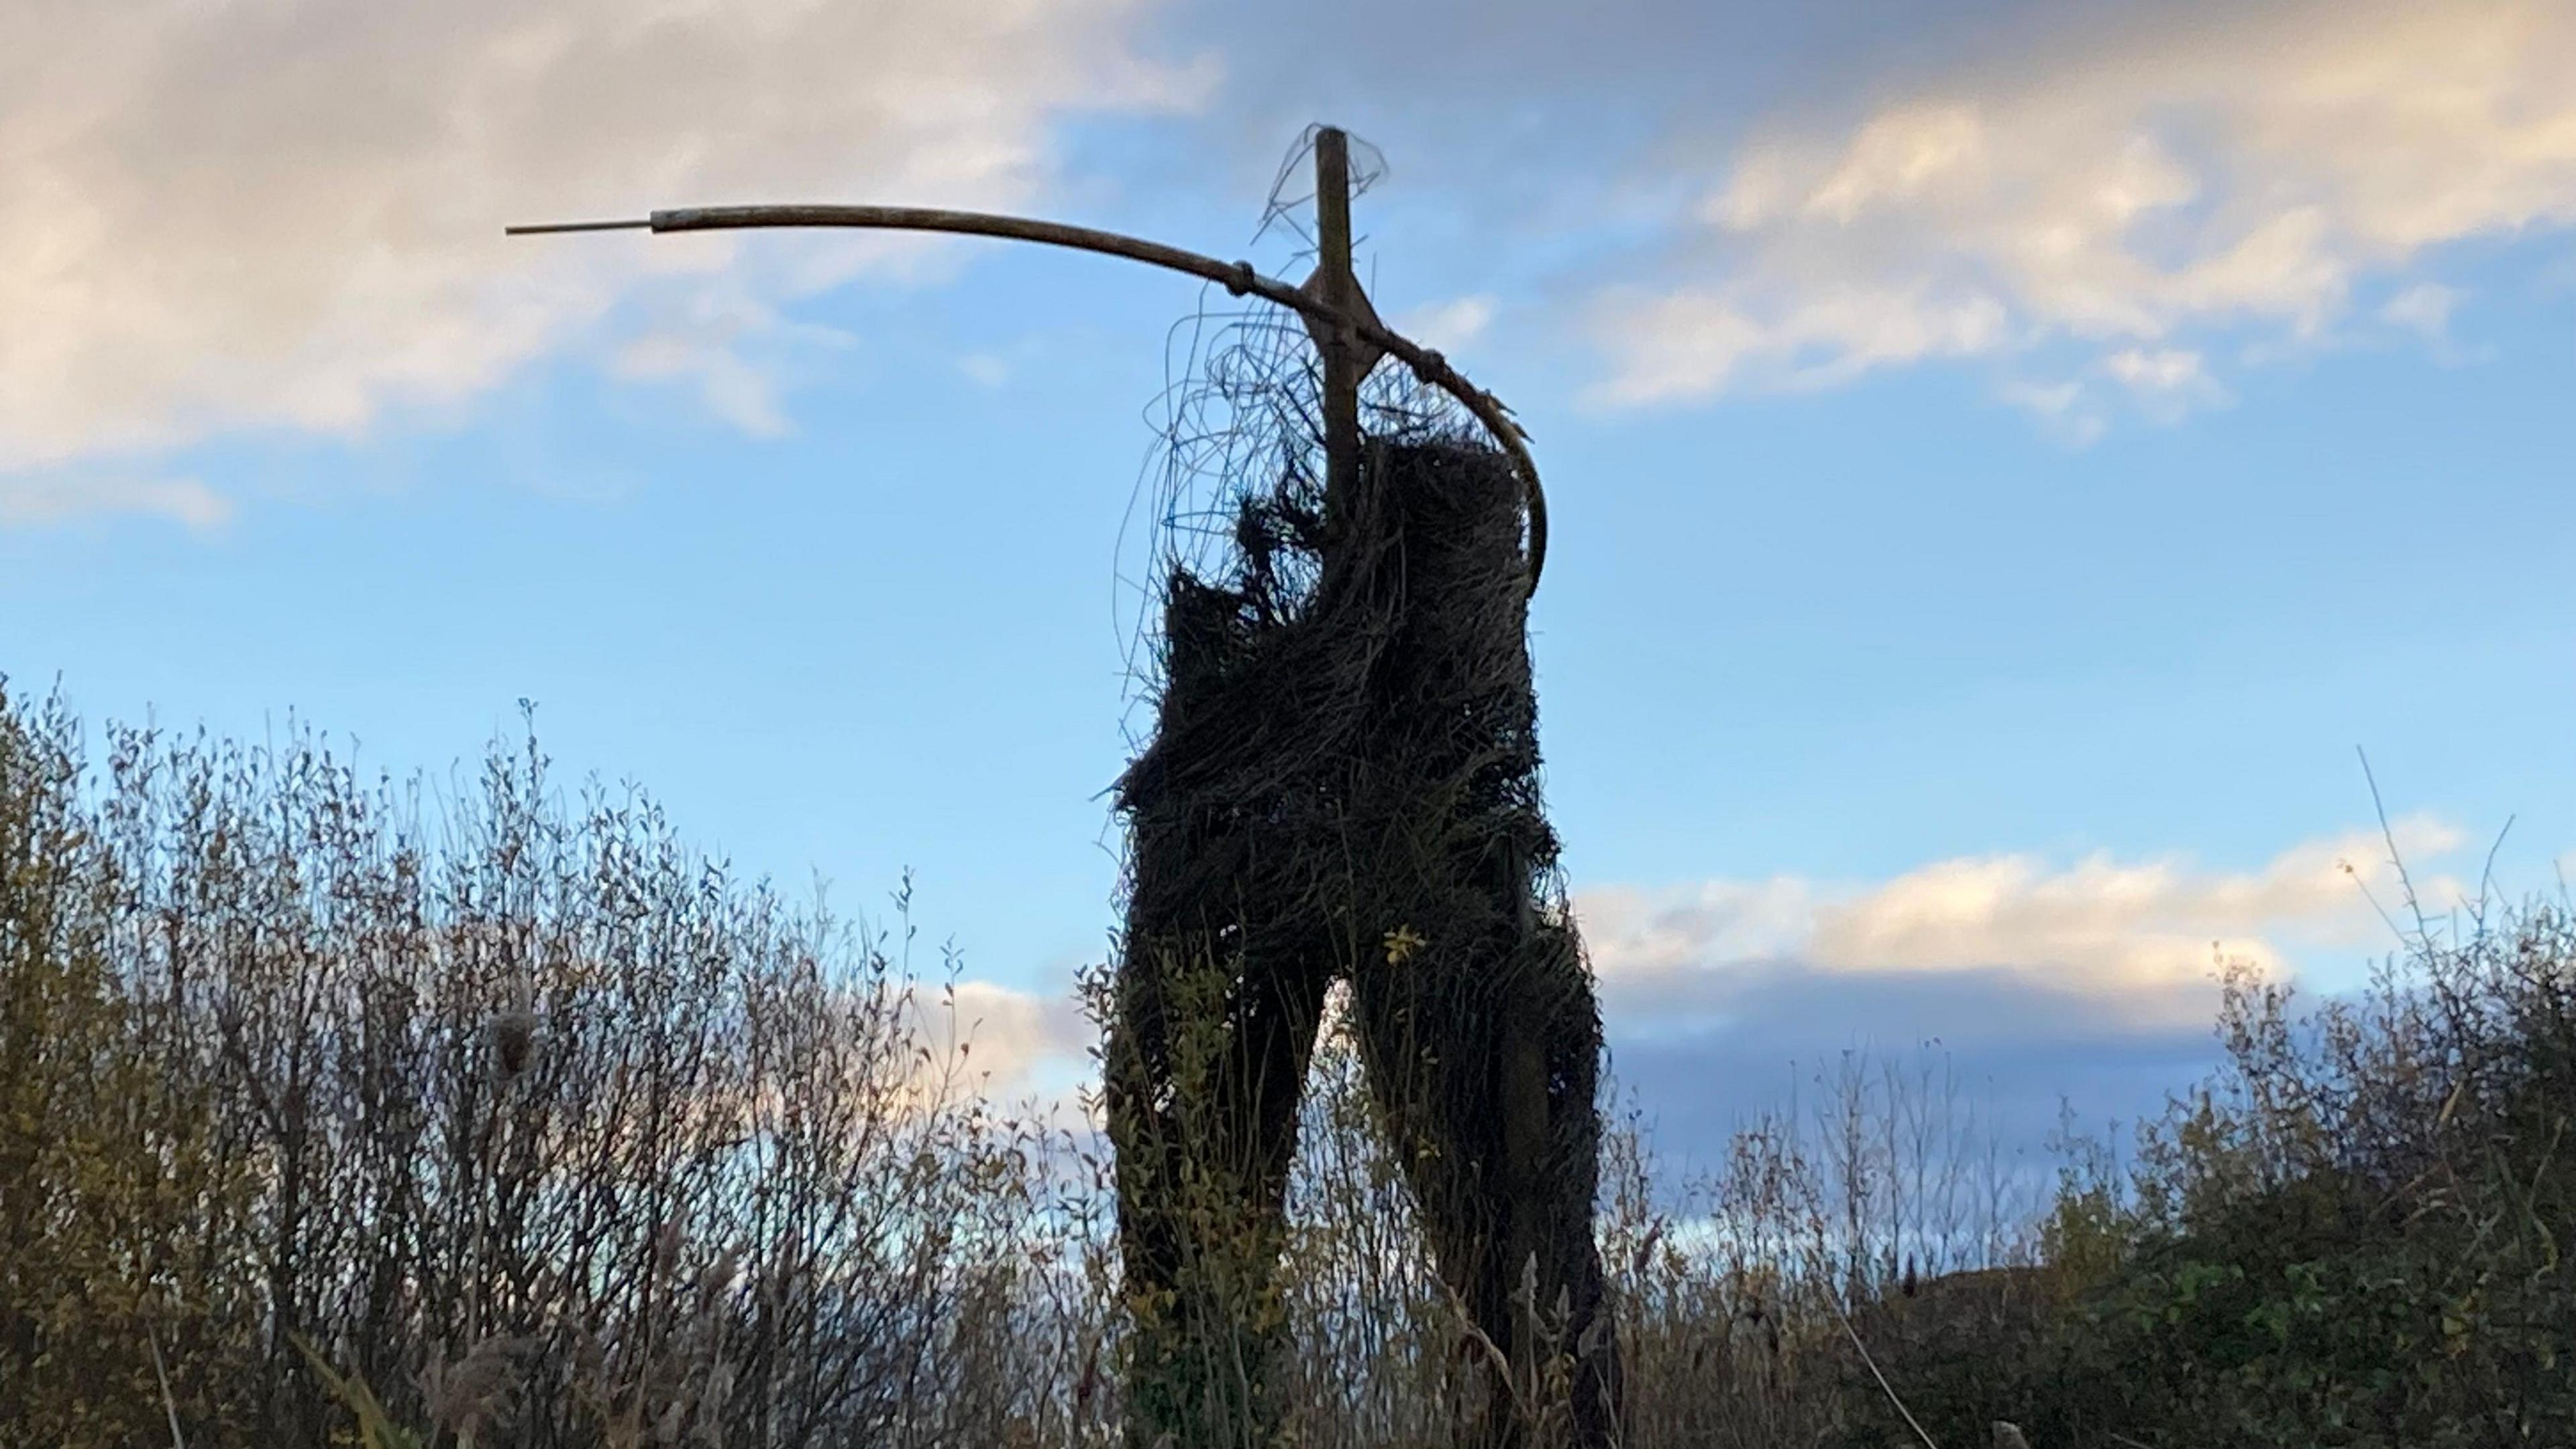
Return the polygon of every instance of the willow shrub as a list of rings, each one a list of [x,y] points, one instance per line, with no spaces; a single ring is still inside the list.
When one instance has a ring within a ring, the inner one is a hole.
[[[917,969],[901,896],[884,932],[842,923],[697,855],[640,792],[555,786],[533,742],[513,742],[442,783],[363,776],[303,728],[265,747],[114,727],[91,737],[59,703],[0,697],[0,1449],[358,1443],[357,1399],[379,1409],[380,1442],[478,1446],[1101,1445],[1118,1442],[1124,1324],[1107,1162],[1089,1122],[995,1101],[948,956]],[[2250,976],[2231,981],[2218,1031],[2228,1064],[2148,1132],[2129,1171],[2078,1150],[2055,1188],[1996,1176],[1977,1112],[1938,1076],[1850,1058],[1819,1077],[1809,1114],[1748,1122],[1707,1176],[1675,1188],[1632,1113],[1605,1130],[1596,1228],[1628,1382],[1629,1444],[1744,1448],[1918,1442],[1898,1403],[1941,1445],[1984,1444],[2009,1419],[2036,1445],[2574,1443],[2576,1148],[2576,929],[2544,907],[2445,937],[2421,928],[2370,994],[2313,1008]],[[1345,1028],[1326,1030],[1302,1114],[1282,1279],[1289,1349],[1277,1377],[1291,1439],[1316,1449],[1449,1443],[1477,1339],[1430,1264]]]

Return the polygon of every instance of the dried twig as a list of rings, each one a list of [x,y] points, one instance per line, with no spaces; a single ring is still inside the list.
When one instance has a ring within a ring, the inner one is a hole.
[[[1927,1449],[1939,1449],[1938,1445],[1916,1420],[1876,1363],[1858,1334],[1838,1295],[1830,1292],[1823,1296],[1835,1313],[1865,1365],[1898,1412]]]
[[[147,1325],[147,1345],[150,1350],[156,1377],[168,1421],[173,1449],[186,1449],[180,1425],[174,1397],[167,1375],[163,1357],[157,1343],[157,1334]]]

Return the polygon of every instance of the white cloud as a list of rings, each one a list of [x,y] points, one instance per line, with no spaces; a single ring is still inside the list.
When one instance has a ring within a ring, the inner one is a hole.
[[[449,405],[488,389],[538,356],[588,337],[622,300],[688,297],[725,268],[757,333],[763,305],[922,256],[922,244],[875,238],[745,244],[724,238],[503,238],[504,223],[619,215],[697,201],[853,197],[991,206],[1025,203],[1047,183],[1050,123],[1069,112],[1193,105],[1210,78],[1206,66],[1165,67],[1140,56],[1131,37],[1149,0],[868,0],[864,3],[547,0],[404,6],[282,0],[249,7],[168,0],[109,6],[35,0],[0,12],[0,430],[0,471],[179,445],[219,431],[264,428],[355,433],[391,408]],[[771,432],[785,423],[744,340],[630,339],[615,361],[625,375],[683,378],[740,426]]]
[[[1042,332],[1033,331],[961,354],[955,364],[960,374],[976,386],[990,390],[1004,387],[1033,368],[1041,368],[1058,349],[1061,340]]]
[[[1498,299],[1486,293],[1418,306],[1397,319],[1396,331],[1429,348],[1444,352],[1465,348],[1481,338],[1488,330],[1498,311]]]
[[[2210,383],[2200,353],[2185,349],[2150,350],[2130,348],[2112,354],[2104,359],[2105,370],[2131,388],[2144,393],[2169,393],[2186,392]]]
[[[117,476],[89,477],[59,473],[40,473],[13,477],[0,473],[0,526],[51,524],[82,515],[131,514],[169,519],[197,532],[214,529],[231,519],[233,502],[197,479]]]
[[[2027,411],[2069,444],[2079,448],[2089,446],[2107,432],[2107,420],[2082,383],[2068,379],[2050,383],[2023,381],[2008,382],[1998,389],[1999,400]]]
[[[2377,314],[2384,321],[2416,332],[2435,344],[2447,343],[2450,320],[2459,299],[2459,292],[2447,286],[2428,282],[2409,287],[2390,299]]]
[[[610,363],[613,375],[632,381],[694,379],[704,405],[717,417],[754,437],[779,437],[791,430],[778,404],[773,382],[730,347],[702,343],[670,334],[652,334],[630,340],[619,348]]]
[[[826,327],[790,322],[747,290],[739,278],[714,279],[661,313],[646,329],[621,343],[608,361],[611,374],[632,381],[693,381],[703,403],[714,416],[755,437],[781,437],[791,429],[777,396],[777,353],[797,345],[844,349],[855,341],[846,333]]]
[[[2177,421],[2194,407],[2224,403],[2229,393],[2208,372],[2201,352],[2185,348],[2125,348],[2110,354],[2101,361],[2102,370],[2121,384],[2149,415],[2161,421]]]
[[[2479,354],[2477,349],[2464,349],[2453,334],[2452,320],[2463,295],[2458,289],[2429,281],[2405,288],[2382,305],[2377,314],[2380,321],[2417,335],[2435,361],[2445,366],[2457,365]]]
[[[1738,389],[1840,382],[1875,368],[2069,343],[2086,348],[2143,403],[2164,414],[2224,395],[2216,379],[2171,370],[2188,334],[2249,327],[2308,342],[2325,340],[2363,277],[2422,266],[2427,250],[2455,240],[2576,224],[2576,8],[2551,0],[2480,0],[2441,6],[2304,3],[2165,14],[2157,29],[2096,36],[2092,48],[2023,59],[2017,74],[1954,78],[1841,126],[1783,126],[1738,150],[1698,213],[1710,279],[1602,298],[1596,320],[1617,369],[1593,396],[1610,406],[1674,402]],[[2421,321],[2438,294],[2424,292],[2405,312]]]
[[[2201,872],[2174,858],[2126,864],[2100,854],[2060,868],[2021,854],[1936,862],[1870,888],[1837,890],[1789,877],[1754,883],[1721,881],[1663,893],[1614,888],[1583,892],[1576,901],[1589,949],[1611,1001],[1611,1022],[1672,1020],[1688,1002],[1720,1011],[1735,992],[1776,988],[1784,972],[1824,978],[1957,976],[1999,979],[2046,991],[2055,1000],[2090,999],[2111,1014],[2168,1026],[2207,1020],[2209,978],[2220,956],[2251,962],[2276,975],[2288,970],[2295,947],[2360,948],[2385,933],[2371,902],[2393,903],[2397,884],[2380,835],[2366,832],[2300,844],[2251,873]],[[2413,818],[2395,829],[2399,853],[2418,864],[2457,848],[2462,835],[2439,822]],[[2437,900],[2458,894],[2456,882],[2418,881]]]
[[[1690,289],[1659,295],[1631,293],[1606,302],[1602,331],[1621,359],[1621,372],[1591,393],[1593,400],[1616,406],[1641,405],[1723,392],[1757,377],[1768,386],[1797,389],[1837,385],[1885,364],[1988,353],[2004,345],[2011,315],[1994,297],[1847,281],[1761,302],[1740,286]]]
[[[959,981],[951,991],[918,990],[912,1003],[915,1033],[927,1054],[921,1060],[924,1074],[955,1074],[951,1085],[971,1088],[997,1099],[1009,1100],[1056,1086],[1063,1069],[1083,1061],[1093,1032],[1071,995],[1041,995],[988,982]]]
[[[977,385],[987,388],[999,388],[1008,381],[1013,371],[1010,361],[996,352],[976,352],[961,357],[957,364],[960,372]]]
[[[2151,1115],[2215,1066],[2216,972],[2223,959],[2253,963],[2270,976],[2334,991],[2355,984],[2357,969],[2398,944],[2381,910],[2403,915],[2402,893],[2380,831],[2367,829],[2301,843],[2248,870],[2212,870],[2178,857],[2124,859],[2100,853],[2066,863],[2016,853],[1937,861],[1882,881],[1844,886],[1787,875],[1650,890],[1611,886],[1578,891],[1575,906],[1599,984],[1614,1084],[1645,1113],[1665,1169],[1684,1172],[1720,1161],[1732,1134],[1766,1112],[1801,1122],[1798,1094],[1820,1088],[1831,1101],[1838,1072],[1898,1073],[1923,1112],[1970,1112],[1984,1141],[2030,1167],[2068,1111],[2093,1130]],[[959,988],[956,1014],[926,1013],[922,1073],[908,1089],[925,1098],[971,1089],[1010,1102],[1035,1100],[1059,1122],[1103,1124],[1084,1115],[1094,1028],[1071,998],[971,983]],[[2469,857],[2462,832],[2433,819],[2405,818],[2392,831],[2430,912],[2470,893],[2465,883],[2427,868]],[[962,1061],[952,1054],[961,1024],[974,1044]]]
[[[1933,862],[1880,883],[1845,887],[1788,875],[1651,890],[1607,885],[1577,892],[1577,918],[1600,983],[1607,1033],[1643,1064],[1660,1052],[1729,1052],[1754,1076],[1727,1088],[1769,1088],[1773,1054],[1814,1056],[1875,1035],[1883,1048],[1910,1043],[1923,1033],[2075,1071],[2089,1052],[2128,1071],[2180,1042],[2204,1041],[2217,1002],[2213,976],[2222,958],[2252,963],[2279,980],[2317,963],[2344,964],[2395,946],[2379,910],[2399,911],[2402,896],[2385,838],[2375,828],[2301,843],[2251,871],[2202,870],[2177,857],[2124,861],[2102,853],[2061,865],[2019,853]],[[973,1025],[970,1070],[994,1074],[985,1089],[1003,1097],[1051,1082],[1065,1088],[1083,1071],[1092,1028],[1073,1001],[973,982],[960,987],[954,1019],[932,1013],[925,1040],[944,1055],[962,1023]],[[2421,816],[2397,821],[2391,834],[2430,910],[2466,895],[2462,881],[2424,871],[2466,843],[2458,829]]]

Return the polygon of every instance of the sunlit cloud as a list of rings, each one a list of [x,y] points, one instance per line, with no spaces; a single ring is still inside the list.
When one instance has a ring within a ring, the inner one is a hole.
[[[2190,1084],[2208,1064],[2222,967],[2241,965],[2283,982],[2391,949],[2407,888],[2394,861],[2404,859],[2425,908],[2438,911],[2473,892],[2437,868],[2467,843],[2453,825],[2419,817],[2299,843],[2249,870],[2207,869],[2178,856],[2126,860],[2103,852],[2065,862],[2019,853],[1938,860],[1878,882],[1840,884],[1787,875],[1650,889],[1608,885],[1577,891],[1575,907],[1599,985],[1616,1080],[1663,1124],[1658,1145],[1682,1157],[1717,1147],[1733,1119],[1778,1105],[1792,1062],[1812,1068],[1854,1050],[1890,1063],[1914,1063],[1925,1046],[2007,1097],[2004,1125],[2035,1139],[2054,1123],[2060,1097],[2135,1115]],[[971,1059],[1010,1087],[1077,1080],[1095,1029],[1069,1001],[978,985],[958,1013],[985,1023]]]
[[[2176,10],[2099,36],[2091,47],[2023,57],[2021,67],[1927,83],[1846,123],[1784,122],[1732,151],[1696,212],[1694,277],[1603,294],[1594,321],[1615,369],[1591,397],[1607,407],[1675,403],[1736,391],[1834,385],[1877,370],[1946,359],[2013,356],[2055,346],[2092,354],[2092,375],[2020,383],[2006,400],[2056,419],[2085,414],[2096,388],[2167,420],[2226,397],[2201,338],[2243,331],[2303,346],[2331,345],[2359,296],[2394,285],[2377,316],[2441,344],[2453,294],[2421,275],[2447,243],[2569,226],[2576,216],[2576,10],[2547,0],[2492,0],[2434,7],[2365,2]]]
[[[1396,330],[1423,345],[1440,351],[1455,351],[1467,347],[1486,335],[1499,310],[1499,299],[1485,293],[1427,304],[1408,311],[1397,319]]]
[[[456,407],[552,353],[594,348],[618,376],[682,383],[721,418],[758,435],[788,426],[767,362],[783,339],[774,305],[862,273],[917,274],[934,243],[870,238],[741,244],[718,238],[505,240],[504,223],[626,215],[684,202],[876,195],[979,207],[1022,203],[1051,184],[1053,125],[1071,115],[1195,106],[1214,78],[1209,64],[1161,64],[1138,48],[1146,0],[881,0],[868,4],[629,5],[596,0],[355,7],[305,0],[249,7],[162,1],[137,5],[13,5],[0,15],[0,317],[0,473],[166,449],[241,429],[355,435],[394,410]],[[655,314],[686,314],[708,288],[732,305],[733,337],[656,328]],[[70,501],[120,507],[108,491]]]
[[[231,520],[235,509],[231,500],[196,478],[116,475],[93,476],[66,472],[41,472],[18,476],[0,475],[0,526],[35,526],[57,523],[87,515],[136,515],[172,521],[194,531],[212,530]]]
[[[2217,964],[2234,959],[2279,976],[2292,969],[2296,947],[2360,949],[2386,930],[2375,901],[2391,901],[2401,892],[2387,841],[2372,831],[2302,843],[2246,873],[2199,870],[2178,859],[2123,862],[2103,853],[2060,866],[2023,854],[1938,861],[1869,887],[1837,889],[1792,876],[1757,882],[1717,881],[1659,892],[1608,886],[1577,897],[1590,951],[1610,998],[1612,1019],[1675,1020],[1699,1004],[1719,1013],[1736,983],[1772,979],[1783,967],[1822,978],[1971,974],[2021,982],[2057,998],[2094,998],[2105,1018],[2172,1023],[2205,1019]],[[2398,857],[2419,861],[2439,859],[2463,843],[2457,829],[2430,819],[2409,819],[2393,830]],[[2443,901],[2460,895],[2459,882],[2438,876],[2417,886]]]

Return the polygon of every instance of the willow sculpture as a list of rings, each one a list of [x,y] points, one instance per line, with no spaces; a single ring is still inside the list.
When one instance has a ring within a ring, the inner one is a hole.
[[[1620,1380],[1592,1224],[1597,1184],[1599,1017],[1540,798],[1526,610],[1546,543],[1544,501],[1520,431],[1497,401],[1378,320],[1351,269],[1349,145],[1338,129],[1312,131],[1315,273],[1300,287],[1149,241],[1018,218],[885,207],[742,207],[656,212],[647,220],[522,230],[830,225],[957,231],[1077,247],[1175,268],[1273,306],[1270,351],[1235,349],[1192,383],[1222,418],[1182,451],[1214,460],[1221,505],[1196,515],[1195,548],[1162,555],[1151,736],[1115,787],[1131,848],[1103,1089],[1116,1160],[1120,1249],[1133,1324],[1124,1407],[1133,1443],[1231,1449],[1276,1441],[1281,1417],[1270,1379],[1284,1325],[1278,1271],[1301,1094],[1330,988],[1343,982],[1385,1137],[1401,1158],[1435,1263],[1465,1311],[1485,1409],[1462,1433],[1477,1445],[1525,1444],[1535,1423],[1586,1447],[1615,1439]],[[1535,1404],[1541,1382],[1554,1387],[1552,1420]]]

